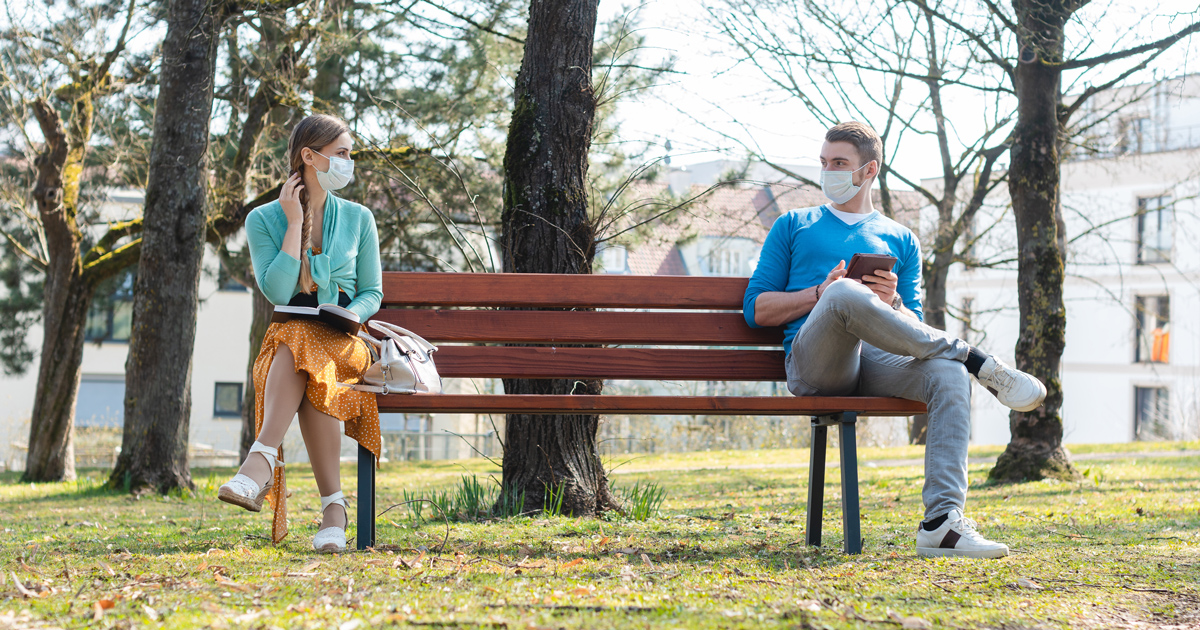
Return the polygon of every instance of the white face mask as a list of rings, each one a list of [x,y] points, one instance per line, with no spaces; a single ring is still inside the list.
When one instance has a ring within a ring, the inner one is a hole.
[[[868,165],[864,165],[854,171],[821,171],[821,182],[823,193],[836,204],[845,203],[857,195],[862,186],[854,186],[852,175]]]
[[[325,191],[335,191],[344,187],[353,179],[354,161],[345,158],[325,156],[318,151],[313,152],[328,158],[329,164],[327,172],[316,171],[316,177],[319,184]]]

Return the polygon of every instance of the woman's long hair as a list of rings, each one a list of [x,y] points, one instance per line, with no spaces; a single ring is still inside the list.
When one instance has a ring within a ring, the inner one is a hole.
[[[333,116],[322,114],[315,114],[302,119],[292,130],[288,144],[288,151],[290,162],[290,173],[303,173],[305,165],[302,158],[302,149],[307,148],[317,151],[333,142],[344,133],[350,133],[350,128],[341,120]],[[312,216],[308,204],[310,197],[306,186],[300,193],[300,201],[303,213],[299,283],[303,293],[310,293],[313,281],[308,258],[305,254],[311,246]]]

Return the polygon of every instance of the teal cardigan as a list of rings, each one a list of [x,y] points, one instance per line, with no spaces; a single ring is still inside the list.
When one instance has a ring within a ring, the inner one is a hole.
[[[372,212],[362,205],[327,194],[322,231],[322,254],[313,255],[311,248],[302,253],[309,257],[311,274],[316,285],[318,302],[337,304],[339,287],[352,299],[348,308],[365,321],[379,310],[382,296],[382,277],[377,228]],[[285,305],[302,290],[299,284],[300,261],[281,249],[288,222],[280,203],[276,200],[253,210],[246,218],[246,230],[253,267],[259,288],[272,304]]]

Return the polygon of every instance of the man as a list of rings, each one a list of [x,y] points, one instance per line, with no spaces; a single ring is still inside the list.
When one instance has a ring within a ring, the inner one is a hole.
[[[974,522],[963,517],[967,484],[967,450],[970,432],[970,377],[974,377],[1008,407],[1025,412],[1039,407],[1047,390],[1036,378],[1014,369],[969,344],[921,322],[922,261],[917,237],[908,229],[874,211],[869,184],[879,172],[882,143],[876,132],[866,124],[848,121],[828,130],[820,155],[822,189],[832,204],[789,211],[774,221],[744,298],[744,316],[751,327],[784,326],[788,388],[794,395],[837,395],[892,396],[925,402],[928,409],[924,490],[925,517],[917,532],[917,551],[920,556],[1002,557],[1009,553],[1006,545],[987,540],[976,531]],[[857,281],[846,277],[846,263],[856,253],[888,254],[897,258],[893,271],[880,270]]]

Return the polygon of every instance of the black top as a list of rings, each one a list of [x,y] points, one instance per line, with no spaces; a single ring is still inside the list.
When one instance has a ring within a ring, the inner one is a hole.
[[[299,293],[289,301],[288,306],[293,306],[310,307],[314,308],[320,306],[316,293]],[[348,306],[352,300],[346,292],[338,291],[338,305],[344,308]]]

